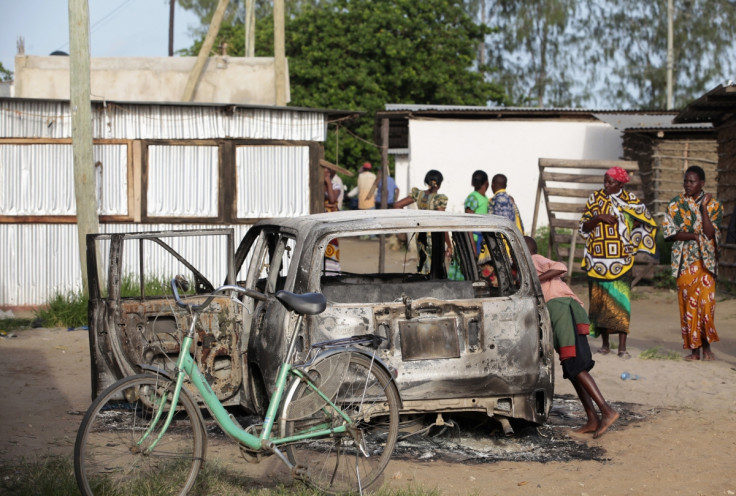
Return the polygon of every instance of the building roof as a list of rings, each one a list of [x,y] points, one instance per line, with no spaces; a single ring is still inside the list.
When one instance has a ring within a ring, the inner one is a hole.
[[[250,104],[228,103],[194,102],[176,102],[166,101],[162,102],[140,101],[104,100],[92,98],[91,102],[93,106],[110,104],[127,105],[152,106],[160,106],[199,107],[229,109],[272,110],[279,110],[291,112],[296,112],[319,113],[327,115],[329,121],[352,119],[365,114],[365,111],[343,110],[289,106],[261,105]],[[0,100],[35,103],[39,102],[56,103],[64,103],[68,104],[70,100],[5,97],[0,96]]]
[[[689,104],[675,117],[674,122],[679,123],[711,122],[716,127],[736,114],[736,85],[730,82],[726,85],[721,85],[711,90]]]
[[[682,124],[678,124],[673,122],[674,117],[679,113],[676,111],[652,113],[599,113],[593,114],[596,118],[610,125],[620,131],[653,131],[662,130],[669,131],[686,130],[690,131],[695,130],[705,130],[712,129],[712,124],[708,123]]]
[[[408,128],[408,119],[413,118],[480,119],[486,120],[493,119],[550,119],[602,121],[621,131],[631,128],[676,128],[672,121],[677,112],[657,110],[650,111],[610,109],[552,108],[526,107],[498,107],[424,104],[385,104],[385,110],[376,113],[374,131],[374,141],[381,144],[381,123],[384,118],[389,120],[389,148],[394,153],[409,149]],[[693,125],[680,127],[691,129]]]

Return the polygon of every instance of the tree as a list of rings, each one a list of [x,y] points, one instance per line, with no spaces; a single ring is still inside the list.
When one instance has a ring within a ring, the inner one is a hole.
[[[9,81],[13,79],[13,72],[7,69],[3,66],[2,62],[0,62],[0,81]]]
[[[489,102],[508,103],[500,86],[487,82],[479,71],[473,70],[477,46],[489,29],[477,25],[465,11],[461,0],[376,0],[369,2],[356,2],[348,0],[329,0],[303,4],[286,19],[286,53],[289,60],[291,105],[364,111],[367,115],[356,122],[350,122],[339,128],[339,137],[332,128],[325,149],[328,160],[356,169],[365,160],[379,161],[380,150],[372,143],[375,111],[383,110],[385,103],[475,105],[485,105]],[[259,18],[256,33],[256,56],[273,56],[273,23],[270,16]],[[241,54],[243,49],[243,27],[222,26],[220,34],[232,49],[231,54]],[[340,146],[339,157],[335,152],[335,142],[339,139]],[[199,43],[189,50],[196,53]]]
[[[667,1],[642,2],[638,0],[588,0],[585,17],[593,21],[590,32],[581,47],[589,62],[589,77],[599,83],[603,98],[621,107],[642,108],[666,108],[667,5]],[[676,107],[682,106],[718,84],[731,77],[734,66],[734,42],[736,38],[736,7],[733,0],[674,0],[674,94]]]
[[[571,69],[578,59],[572,49],[578,38],[573,28],[578,0],[497,0],[488,2],[488,24],[496,30],[487,36],[488,59],[497,71],[496,76],[515,105],[546,106],[568,106],[578,103],[586,97],[585,87],[576,83]],[[473,9],[477,8],[477,1],[468,3]],[[481,8],[486,7],[486,2],[481,2]]]

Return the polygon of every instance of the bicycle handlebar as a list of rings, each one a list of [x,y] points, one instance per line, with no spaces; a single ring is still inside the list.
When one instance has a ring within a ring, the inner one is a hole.
[[[235,285],[224,285],[214,290],[203,303],[197,305],[184,303],[181,298],[178,291],[178,287],[182,287],[185,292],[188,288],[188,281],[183,276],[179,275],[171,280],[171,286],[176,303],[179,307],[186,308],[196,312],[201,311],[207,307],[217,295],[229,291],[235,291],[260,301],[265,301],[269,298],[262,293]]]

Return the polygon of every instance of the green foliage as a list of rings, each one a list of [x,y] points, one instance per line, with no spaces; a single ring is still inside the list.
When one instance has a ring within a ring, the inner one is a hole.
[[[659,347],[653,347],[643,351],[639,354],[639,358],[645,360],[681,360],[681,355],[679,352],[668,350],[664,350]]]
[[[77,292],[71,291],[65,294],[56,293],[47,304],[47,305],[36,312],[36,316],[41,322],[43,327],[78,327],[87,325],[88,321],[87,315],[88,305],[88,298],[82,291]]]
[[[577,53],[583,56],[591,79],[600,83],[604,98],[621,108],[666,108],[667,28],[667,1],[643,2],[636,0],[578,0],[585,8],[580,11],[585,15],[579,25],[584,33],[577,47]],[[731,0],[674,0],[674,92],[675,108],[679,108],[715,86],[733,72],[733,47],[736,36],[736,10]]]
[[[578,53],[571,49],[579,33],[574,26],[579,0],[503,0],[491,3],[489,11],[489,25],[498,28],[486,39],[489,59],[497,70],[496,76],[516,105],[564,107],[579,104],[587,95],[587,85],[576,83],[576,73],[573,69],[579,62]]]
[[[657,269],[654,275],[654,287],[658,288],[667,289],[677,289],[676,279],[671,275],[671,271],[669,266]]]
[[[43,458],[28,460],[23,459],[13,463],[3,463],[0,467],[0,494],[20,496],[64,495],[79,495],[74,476],[72,457],[50,456]]]
[[[537,244],[537,250],[539,254],[546,257],[549,249],[550,229],[548,225],[547,226],[543,226],[537,229],[534,238]]]
[[[13,79],[13,72],[5,68],[1,62],[0,63],[0,81],[9,81]]]
[[[356,171],[364,161],[380,162],[380,150],[373,142],[374,115],[387,103],[474,105],[485,105],[489,102],[508,103],[500,87],[487,81],[482,73],[474,69],[477,46],[490,31],[487,27],[477,25],[466,12],[461,0],[376,0],[369,2],[354,2],[347,0],[329,0],[320,2],[301,2],[285,20],[286,52],[289,63],[291,106],[365,111],[362,118],[331,128],[325,145],[326,159]],[[270,14],[257,19],[256,36],[256,56],[273,56],[273,21]],[[244,29],[242,24],[223,24],[215,47],[226,41],[232,55],[244,54]],[[196,54],[201,44],[201,39],[186,54]]]
[[[80,493],[76,485],[72,460],[70,456],[51,456],[44,458],[29,460],[20,460],[16,463],[0,465],[0,493],[17,496],[43,496],[51,494],[58,496],[76,496]],[[263,488],[240,471],[220,465],[216,460],[208,459],[198,476],[194,487],[190,494],[197,496],[213,495],[244,496],[316,496],[321,494],[298,482],[291,485],[281,485],[271,488]],[[418,487],[409,487],[402,489],[376,489],[370,493],[376,496],[440,496],[441,492],[435,489],[429,490]],[[151,496],[163,496],[171,493],[171,487],[161,486],[149,487],[136,493]],[[165,481],[165,473],[160,479]],[[109,496],[114,494],[105,493]]]

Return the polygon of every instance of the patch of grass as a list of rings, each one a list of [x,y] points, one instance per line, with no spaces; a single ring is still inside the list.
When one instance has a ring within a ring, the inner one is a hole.
[[[654,287],[662,289],[677,289],[676,279],[672,275],[669,266],[665,268],[659,269],[655,272],[654,279],[653,283]]]
[[[79,496],[75,480],[73,464],[71,457],[51,456],[45,458],[30,460],[21,460],[17,463],[0,465],[0,494],[18,496],[44,496],[50,494],[57,496]],[[252,479],[238,473],[236,469],[229,469],[214,461],[208,460],[199,474],[194,487],[190,494],[194,496],[203,496],[219,494],[231,496],[315,496],[322,494],[298,482],[286,485],[282,484],[275,487],[259,487]],[[399,489],[391,489],[381,488],[370,492],[375,496],[439,496],[443,493],[436,489],[429,490],[419,487],[410,487]],[[139,493],[154,496],[169,494],[170,488],[161,485],[154,487],[147,487]],[[165,473],[161,479],[165,481]]]
[[[5,319],[0,319],[0,330],[8,331],[15,331],[29,329],[33,326],[32,325],[33,319],[13,318],[9,318]]]
[[[72,291],[65,294],[56,293],[46,305],[35,313],[43,327],[80,327],[88,324],[87,312],[88,310],[88,297],[81,291],[76,292]]]
[[[646,360],[681,360],[681,354],[678,352],[669,350],[665,350],[660,347],[655,347],[644,350],[640,353],[639,358]]]
[[[158,296],[171,295],[170,281],[174,276],[167,277],[152,275],[144,277],[144,294],[147,296]],[[140,296],[140,279],[138,275],[134,274],[127,274],[123,276],[121,284],[121,295],[124,297],[135,297]]]
[[[0,468],[0,494],[20,496],[40,496],[53,494],[62,496],[79,494],[74,475],[73,463],[71,457],[52,456],[33,460],[21,460],[17,463],[10,464],[4,463]]]

